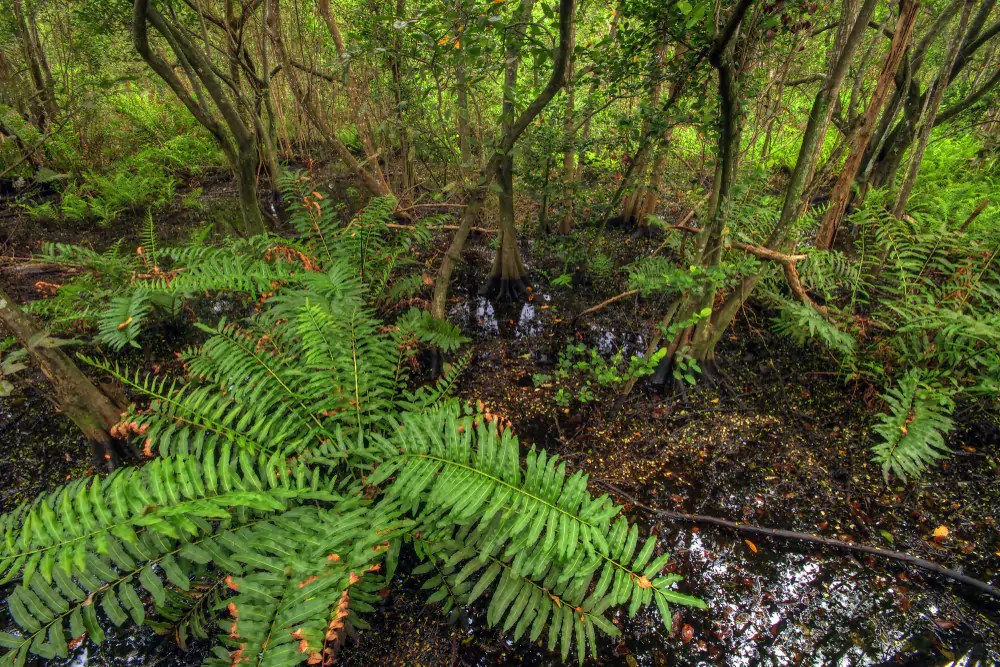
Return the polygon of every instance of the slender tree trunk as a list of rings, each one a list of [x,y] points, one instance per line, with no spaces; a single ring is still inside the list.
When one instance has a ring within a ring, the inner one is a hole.
[[[468,85],[464,60],[465,47],[460,38],[456,56],[456,82],[457,124],[460,156],[459,173],[459,179],[464,185],[470,176],[472,158],[471,153],[471,140],[469,123],[470,117],[468,99]],[[462,5],[459,3],[459,11]]]
[[[39,40],[34,14],[24,11],[22,0],[12,0],[15,32],[18,37],[27,68],[35,90],[31,103],[36,125],[44,132],[49,121],[54,121],[58,114],[52,78],[45,55]]]
[[[336,52],[341,61],[342,66],[347,67],[346,79],[348,90],[348,97],[351,107],[356,110],[355,117],[355,123],[366,152],[367,170],[371,171],[373,180],[379,183],[382,191],[373,193],[386,195],[391,192],[386,177],[379,166],[371,132],[370,96],[363,86],[359,86],[347,63],[347,54],[346,45],[332,12],[329,0],[317,0],[317,5],[322,16],[334,41]],[[403,6],[400,1],[397,5],[397,12]]]
[[[575,47],[576,28],[574,24],[571,28],[569,37],[570,43],[569,47],[571,55],[567,68],[566,101],[563,123],[565,146],[563,160],[563,177],[565,186],[563,196],[564,214],[560,221],[558,230],[560,234],[569,234],[573,227],[576,167],[575,138],[575,100],[573,76],[574,64],[572,54]]]
[[[120,464],[122,456],[121,444],[110,436],[110,430],[121,419],[121,410],[87,378],[66,353],[58,347],[46,343],[47,339],[45,332],[33,319],[26,315],[10,297],[0,287],[0,323],[17,338],[51,384],[55,401],[61,411],[75,423],[89,441],[95,469],[103,467],[113,469]]]
[[[489,190],[489,186],[499,173],[503,156],[509,153],[525,130],[548,104],[564,84],[569,56],[568,34],[575,16],[576,0],[559,0],[559,43],[554,60],[552,73],[548,82],[539,94],[517,118],[510,132],[501,143],[483,169],[476,187],[469,193],[468,202],[463,212],[460,224],[447,251],[443,257],[437,275],[430,310],[431,316],[444,320],[447,313],[447,297],[451,278],[473,224],[481,209]]]
[[[500,242],[493,260],[490,276],[480,293],[504,301],[518,300],[526,293],[525,274],[516,235],[513,190],[513,155],[508,150],[502,157],[499,175],[498,203],[500,223]],[[534,0],[522,0],[520,19],[508,39],[501,120],[501,135],[505,143],[512,134],[517,82],[522,47],[527,25],[531,19]],[[567,38],[571,44],[574,28],[571,24]],[[570,59],[565,66],[569,70],[573,48],[569,46]]]
[[[373,155],[366,160],[367,164],[360,163],[333,130],[318,104],[315,96],[299,80],[295,65],[286,49],[280,21],[280,5],[278,0],[267,0],[267,23],[269,35],[293,95],[310,125],[316,129],[330,146],[338,157],[359,180],[365,189],[376,196],[387,196],[392,194]],[[340,44],[338,48],[343,48],[343,42],[335,21],[328,26],[336,44]],[[359,123],[359,130],[361,132],[363,123]]]
[[[256,167],[259,162],[255,135],[245,122],[212,64],[201,50],[194,45],[182,31],[174,26],[147,0],[133,0],[133,40],[138,53],[156,74],[164,81],[198,121],[210,132],[226,156],[236,178],[243,224],[243,232],[250,235],[260,233],[265,229],[257,196]],[[150,46],[148,34],[149,25],[161,34],[178,60],[188,79],[189,86],[185,86],[172,67]]]
[[[822,144],[832,116],[834,101],[838,96],[854,56],[877,4],[877,0],[865,0],[842,45],[835,44],[836,58],[831,57],[827,76],[813,103],[796,164],[788,183],[780,218],[765,245],[767,249],[780,251],[785,248],[794,225],[809,203],[802,201],[802,195],[815,170]],[[720,308],[714,310],[711,318],[700,325],[702,333],[693,352],[696,359],[713,359],[715,345],[728,328],[740,307],[752,292],[760,278],[760,273],[745,276],[735,290],[728,295]]]
[[[945,60],[920,124],[920,129],[916,146],[912,153],[908,170],[897,196],[893,211],[895,217],[900,218],[904,213],[917,177],[925,150],[935,123],[935,119],[946,89],[974,4],[974,0],[965,0],[965,4]]]
[[[401,173],[399,190],[401,197],[408,199],[412,188],[416,186],[416,175],[411,152],[411,139],[404,112],[404,97],[403,92],[404,86],[400,63],[400,55],[403,51],[401,37],[397,35],[396,42],[396,52],[391,59],[391,69],[393,77],[395,101],[395,113],[401,159]],[[406,7],[405,0],[397,0],[396,7],[396,15],[398,20],[405,19]]]
[[[908,45],[909,41],[919,10],[919,0],[904,0],[900,15],[896,23],[893,39],[870,102],[856,133],[849,138],[849,153],[830,198],[830,205],[824,216],[816,241],[816,247],[820,249],[830,249],[847,205],[853,184],[875,127],[875,122],[885,105],[890,88]]]

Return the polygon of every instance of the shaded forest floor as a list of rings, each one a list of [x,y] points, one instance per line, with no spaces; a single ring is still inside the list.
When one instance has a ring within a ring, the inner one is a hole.
[[[560,407],[553,402],[554,387],[536,387],[532,375],[550,372],[567,342],[581,341],[608,355],[621,348],[638,349],[656,304],[647,313],[627,298],[573,327],[572,315],[622,290],[621,280],[592,280],[586,265],[575,269],[573,286],[552,287],[549,279],[565,267],[549,246],[531,244],[522,248],[533,287],[529,302],[513,305],[494,304],[474,295],[492,257],[489,237],[473,237],[454,285],[450,316],[472,339],[473,358],[457,389],[462,398],[484,401],[492,412],[510,420],[525,447],[541,446],[590,474],[592,492],[605,492],[604,482],[634,495],[646,505],[856,541],[929,559],[990,582],[1000,570],[1000,432],[988,416],[966,411],[951,442],[956,454],[918,479],[886,486],[878,466],[871,462],[868,415],[878,399],[866,386],[838,381],[833,363],[770,333],[766,312],[746,310],[719,351],[719,362],[729,378],[728,391],[696,387],[685,396],[668,395],[640,384],[620,414],[609,416],[610,394],[599,389],[593,402]],[[605,644],[599,664],[610,665],[920,665],[945,664],[966,654],[1000,664],[1000,604],[938,577],[866,555],[823,551],[789,541],[744,538],[716,528],[654,522],[620,497],[631,517],[659,535],[675,558],[670,567],[686,577],[680,588],[707,601],[708,611],[677,611],[669,634],[651,609],[631,620],[619,612],[622,640]],[[537,646],[515,645],[482,624],[484,606],[452,628],[420,600],[418,581],[407,581],[386,600],[370,631],[344,653],[344,665],[557,665],[559,659]],[[0,512],[86,470],[87,447],[44,397],[44,388],[35,377],[20,398],[0,399]],[[115,637],[89,655],[91,665],[175,665],[200,663],[199,655],[182,656],[148,631]],[[191,332],[173,328],[150,332],[147,352],[132,352],[125,360],[170,371],[169,361]],[[78,230],[41,226],[11,233],[6,254],[21,256],[38,249],[32,240],[82,241]],[[34,281],[58,282],[58,276],[11,272],[9,261],[3,277],[19,299],[35,299]],[[633,240],[623,233],[615,241],[621,263],[657,246],[659,239]],[[161,227],[160,234],[178,238],[208,216],[192,215]],[[128,230],[105,227],[91,242],[99,248]],[[430,265],[448,241],[442,236],[421,260]],[[931,536],[940,525],[949,528],[949,538],[937,543]]]

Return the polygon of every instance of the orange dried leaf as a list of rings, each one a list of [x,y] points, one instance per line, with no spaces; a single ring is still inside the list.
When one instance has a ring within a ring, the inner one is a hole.
[[[754,543],[749,540],[745,540],[746,545],[750,548],[753,553],[757,553],[758,549]]]

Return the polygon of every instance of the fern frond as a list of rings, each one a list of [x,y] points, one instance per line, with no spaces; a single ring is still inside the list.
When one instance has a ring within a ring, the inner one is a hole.
[[[117,351],[128,345],[137,348],[141,347],[136,341],[142,324],[152,307],[149,295],[145,289],[138,288],[130,295],[112,299],[108,307],[99,317],[99,331],[97,339]]]
[[[421,342],[437,348],[448,354],[456,350],[463,344],[469,342],[468,338],[462,335],[460,329],[446,320],[440,320],[431,316],[429,311],[413,307],[395,323],[403,330],[411,333]]]
[[[887,483],[891,473],[905,481],[907,475],[917,476],[923,472],[929,464],[951,451],[946,444],[944,438],[954,427],[950,415],[954,407],[951,391],[928,379],[921,370],[912,370],[882,396],[890,411],[879,415],[880,422],[873,427],[873,431],[882,437],[883,442],[874,446],[875,460],[881,464]]]
[[[575,636],[578,659],[582,662],[588,644],[596,648],[595,629],[614,636],[618,629],[602,614],[612,606],[628,603],[631,616],[654,600],[668,629],[671,621],[669,603],[703,607],[701,600],[671,590],[679,575],[658,576],[670,558],[665,554],[652,558],[658,540],[648,539],[637,554],[638,529],[620,516],[612,524],[609,519],[622,511],[603,497],[594,501],[586,491],[586,477],[578,472],[567,479],[564,466],[533,450],[529,453],[524,478],[518,478],[517,439],[498,435],[494,426],[473,427],[470,420],[440,420],[450,442],[437,450],[424,452],[402,445],[407,462],[386,493],[400,493],[404,504],[414,502],[413,490],[428,487],[417,510],[418,522],[413,543],[429,562],[415,572],[433,575],[424,586],[436,590],[429,602],[444,601],[445,612],[461,601],[469,605],[493,587],[487,622],[511,631],[516,641],[531,627],[530,641],[535,641],[547,625],[550,650],[558,643],[565,659]],[[412,420],[403,425],[402,434],[421,428],[421,435],[431,433],[428,419],[417,425]],[[476,454],[463,454],[463,441],[477,440]],[[455,467],[435,465],[443,458]],[[386,473],[380,467],[376,480]],[[397,445],[407,437],[394,438]]]
[[[809,341],[817,342],[843,357],[852,357],[855,352],[855,341],[851,335],[839,329],[819,313],[815,307],[796,301],[790,301],[773,294],[770,296],[780,304],[778,316],[773,319],[775,330],[792,338],[798,345],[803,346]]]
[[[253,454],[285,452],[291,455],[317,439],[308,422],[296,422],[288,417],[288,407],[282,406],[270,413],[260,413],[235,400],[215,385],[181,385],[176,381],[142,375],[137,371],[131,374],[122,367],[80,355],[82,360],[110,375],[127,387],[152,399],[148,410],[131,414],[132,421],[145,437],[147,451],[159,451],[163,456],[176,453],[200,455],[206,447],[217,447],[228,441]]]
[[[165,601],[165,581],[187,591],[192,567],[213,561],[217,566],[239,568],[231,555],[241,550],[239,532],[277,518],[295,504],[309,500],[335,500],[339,498],[303,464],[289,465],[280,458],[254,458],[224,447],[220,452],[208,451],[202,459],[186,456],[159,459],[140,469],[123,469],[102,480],[96,477],[72,483],[0,518],[4,538],[0,551],[0,568],[5,582],[21,578],[7,602],[22,635],[0,634],[0,641],[10,649],[4,660],[17,665],[28,651],[49,658],[67,655],[67,640],[85,634],[98,643],[104,635],[95,613],[98,598],[102,610],[115,625],[142,623],[146,613],[135,587],[140,584],[159,605]]]

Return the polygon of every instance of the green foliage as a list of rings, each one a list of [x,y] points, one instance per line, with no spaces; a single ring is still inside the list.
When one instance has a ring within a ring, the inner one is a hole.
[[[10,382],[9,378],[28,367],[23,361],[27,356],[27,351],[23,349],[12,349],[16,343],[16,339],[12,337],[0,340],[0,397],[5,397],[10,395],[14,389],[14,385]]]
[[[469,342],[468,338],[462,335],[460,329],[446,320],[439,320],[432,317],[428,311],[415,308],[411,308],[398,322],[401,327],[412,332],[419,341],[439,349],[444,352],[452,352],[458,349],[464,343]]]
[[[21,664],[28,652],[46,657],[65,656],[72,638],[102,639],[104,618],[116,625],[146,622],[140,590],[152,596],[155,628],[181,639],[219,635],[209,665],[229,665],[238,657],[255,657],[261,665],[292,665],[334,657],[347,634],[368,627],[364,619],[399,565],[400,549],[414,549],[432,601],[450,612],[492,591],[485,620],[518,636],[547,637],[566,659],[574,647],[579,661],[595,650],[597,633],[618,634],[607,615],[614,605],[627,605],[630,614],[655,603],[668,627],[671,603],[704,607],[701,601],[674,591],[677,575],[659,576],[669,559],[652,537],[639,549],[639,532],[607,496],[592,497],[583,473],[568,474],[565,462],[533,448],[521,462],[518,438],[487,415],[447,397],[470,355],[462,355],[434,387],[410,389],[409,367],[418,341],[454,351],[463,340],[458,331],[411,310],[387,328],[367,303],[359,263],[378,266],[373,248],[389,249],[380,239],[359,244],[333,226],[292,245],[258,238],[221,248],[161,249],[150,236],[138,263],[177,263],[191,270],[147,280],[126,299],[113,301],[104,332],[131,341],[122,322],[146,311],[150,294],[181,294],[236,278],[213,270],[243,268],[239,279],[250,285],[270,271],[282,273],[260,311],[242,322],[200,326],[209,339],[182,354],[187,380],[142,376],[105,361],[83,358],[149,401],[130,408],[117,430],[137,435],[153,462],[72,483],[1,518],[0,569],[16,586],[8,601],[19,632],[0,636],[8,650],[0,664]],[[100,255],[69,247],[62,256],[121,272],[130,269],[116,253]],[[307,252],[328,249],[330,259],[320,270]],[[204,604],[186,593],[195,585],[212,592]],[[617,382],[621,372],[608,366],[601,379]]]
[[[886,211],[886,193],[874,190],[850,220],[855,226],[856,254],[812,251],[800,266],[803,285],[829,306],[827,318],[808,305],[789,301],[776,293],[778,280],[772,283],[771,297],[780,307],[775,327],[801,344],[811,340],[821,344],[839,359],[845,379],[862,379],[876,386],[895,385],[883,394],[889,411],[877,416],[875,456],[888,475],[913,476],[948,452],[944,438],[952,429],[951,414],[957,400],[975,400],[1000,386],[1000,273],[997,261],[1000,248],[993,230],[959,232],[944,214],[954,208],[943,200],[936,211],[924,212],[919,208],[913,217],[897,220]],[[942,188],[944,198],[962,190]]]
[[[557,387],[553,399],[559,407],[567,407],[573,397],[582,403],[592,402],[599,399],[598,393],[602,388],[617,391],[626,384],[654,373],[659,363],[666,354],[666,348],[661,348],[649,357],[636,354],[626,357],[626,350],[620,349],[608,359],[604,358],[596,348],[589,348],[582,343],[570,344],[560,353],[558,362],[552,374],[533,374],[533,382],[536,387]]]
[[[820,313],[814,306],[775,297],[781,304],[778,316],[774,320],[773,325],[776,331],[792,338],[798,345],[803,346],[809,341],[817,342],[843,358],[849,358],[854,355],[856,342],[851,335],[839,329]]]
[[[948,390],[933,378],[918,370],[912,370],[882,396],[888,407],[888,412],[880,415],[880,421],[872,428],[883,440],[873,448],[876,461],[880,462],[887,482],[891,473],[904,480],[908,475],[917,476],[932,462],[951,452],[944,440],[945,435],[953,429],[953,423],[949,415],[954,408],[953,391]]]
[[[100,316],[99,325],[98,340],[108,345],[114,350],[119,350],[128,345],[140,348],[136,340],[140,330],[140,326],[152,307],[147,292],[142,289],[138,289],[130,295],[113,298],[108,307]]]

